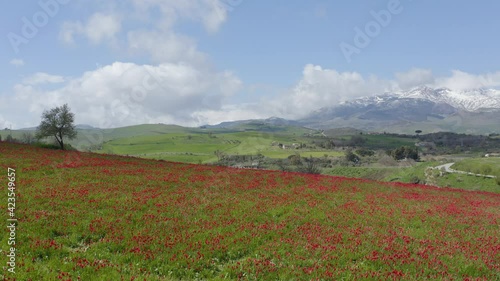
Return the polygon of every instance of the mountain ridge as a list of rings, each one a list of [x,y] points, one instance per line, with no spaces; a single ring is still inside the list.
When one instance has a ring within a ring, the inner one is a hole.
[[[387,92],[383,94],[364,97],[343,102],[335,106],[324,107],[314,111],[302,119],[298,120],[301,124],[315,128],[325,129],[335,127],[353,127],[358,129],[367,130],[399,132],[407,132],[415,128],[422,127],[432,131],[452,131],[472,133],[496,133],[500,131],[500,107],[500,91],[495,89],[475,89],[459,91],[446,88],[432,88],[425,86],[420,86],[407,91]]]

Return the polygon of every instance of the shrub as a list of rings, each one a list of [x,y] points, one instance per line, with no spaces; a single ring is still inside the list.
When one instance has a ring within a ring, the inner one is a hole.
[[[410,179],[410,183],[417,184],[418,184],[422,181],[421,180],[419,177],[415,176],[414,176]]]
[[[416,147],[404,146],[402,146],[391,151],[391,155],[395,160],[410,159],[418,160],[419,159],[418,150]]]
[[[292,165],[302,165],[301,157],[300,154],[297,153],[293,155],[290,155],[288,158]]]
[[[346,161],[354,163],[358,163],[360,159],[359,156],[358,156],[351,151],[349,150],[345,153],[345,157]]]
[[[297,170],[300,172],[311,174],[320,174],[321,172],[321,170],[316,163],[315,164],[314,158],[310,157],[309,159],[306,158],[305,160],[306,164],[299,167]]]
[[[491,166],[490,166],[486,164],[485,164],[481,166],[482,170],[481,168],[483,174],[488,175],[489,175],[492,173],[492,169]]]
[[[44,143],[38,142],[40,143],[36,143],[35,146],[42,148],[49,149],[60,149],[60,146],[55,144],[50,144]]]
[[[356,154],[358,154],[360,156],[364,157],[369,156],[373,156],[375,153],[375,151],[369,149],[363,148],[356,150]]]

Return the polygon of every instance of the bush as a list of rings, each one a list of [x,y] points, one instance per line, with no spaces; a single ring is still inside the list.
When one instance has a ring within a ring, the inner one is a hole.
[[[363,148],[356,150],[356,154],[358,154],[360,156],[364,157],[368,156],[372,156],[375,155],[375,151],[369,149]]]
[[[25,144],[33,144],[37,141],[34,135],[30,132],[24,132],[21,138],[21,142]]]
[[[6,137],[5,141],[11,143],[19,143],[19,139],[18,141],[15,137],[14,139],[10,134]]]
[[[355,135],[356,136],[352,136],[350,140],[348,141],[348,145],[351,146],[361,146],[366,143],[366,139],[361,136]]]
[[[391,155],[395,160],[410,159],[418,160],[419,159],[418,150],[416,147],[404,146],[398,148],[391,151]]]
[[[302,165],[301,157],[300,154],[296,153],[297,154],[291,155],[289,156],[288,159],[292,165],[296,165],[298,166]]]
[[[360,160],[359,156],[358,156],[351,151],[350,150],[345,153],[345,157],[346,161],[354,163],[359,163]]]
[[[276,161],[276,165],[277,165],[280,171],[286,172],[291,171],[290,166],[289,168],[289,163],[288,159],[280,159]]]
[[[379,164],[386,166],[397,166],[398,164],[398,162],[391,157],[384,155],[378,161]]]
[[[492,173],[492,169],[491,166],[490,166],[486,164],[485,164],[483,165],[482,165],[481,169],[483,174],[486,175],[490,175]]]
[[[53,149],[57,150],[60,149],[60,146],[55,144],[50,144],[44,143],[38,142],[40,143],[36,143],[35,146],[46,149]]]
[[[77,151],[77,149],[70,144],[64,144],[64,150]]]
[[[421,183],[421,179],[419,177],[415,176],[414,176],[410,179],[410,183],[417,184]]]
[[[311,156],[310,158],[305,160],[306,164],[299,167],[297,170],[299,172],[311,174],[320,174],[321,172],[321,170],[315,162],[313,158]]]

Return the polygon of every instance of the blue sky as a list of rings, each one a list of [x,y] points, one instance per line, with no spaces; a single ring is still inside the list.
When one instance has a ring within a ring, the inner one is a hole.
[[[44,109],[68,103],[76,115],[77,122],[102,127],[110,127],[144,123],[174,123],[191,126],[230,120],[276,116],[300,118],[312,110],[362,96],[405,90],[420,85],[451,88],[458,91],[469,88],[488,87],[497,89],[500,85],[500,56],[498,52],[500,23],[500,1],[435,1],[425,0],[337,1],[315,0],[302,1],[224,0],[191,0],[179,1],[157,0],[89,0],[40,0],[36,1],[9,1],[1,11],[0,76],[0,127],[12,126],[16,128],[36,126]]]

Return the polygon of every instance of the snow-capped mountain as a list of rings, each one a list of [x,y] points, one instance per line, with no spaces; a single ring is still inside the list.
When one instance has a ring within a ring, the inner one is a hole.
[[[313,112],[307,117],[301,120],[302,124],[313,127],[322,128],[341,127],[350,126],[358,129],[373,130],[402,131],[406,130],[410,131],[414,128],[429,128],[433,130],[446,130],[472,132],[500,132],[500,91],[493,89],[478,89],[463,91],[458,91],[445,88],[434,89],[427,87],[419,87],[408,91],[395,92],[361,98],[341,103],[336,106],[322,108]]]
[[[473,112],[483,110],[500,109],[500,91],[493,89],[477,89],[461,91],[455,91],[445,88],[434,89],[427,87],[419,87],[409,91],[400,93],[400,97],[407,98],[413,98],[427,100],[437,103],[444,103],[452,106],[458,109],[460,109]]]
[[[500,110],[500,91],[493,89],[476,89],[460,91],[456,91],[446,88],[441,88],[435,89],[423,86],[411,90],[391,93],[387,93],[380,95],[360,98],[355,100],[341,103],[341,105],[360,105],[379,104],[384,103],[390,100],[399,99],[416,99],[441,104],[447,104],[457,109],[471,112],[496,110]]]

